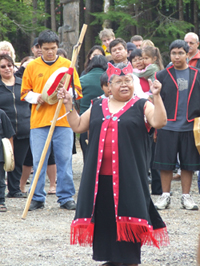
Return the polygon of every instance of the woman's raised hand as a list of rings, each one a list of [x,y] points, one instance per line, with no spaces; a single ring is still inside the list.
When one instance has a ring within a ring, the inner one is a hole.
[[[162,86],[162,85],[158,80],[154,80],[153,83],[151,79],[148,79],[149,84],[150,88],[151,91],[153,95],[158,95],[160,93]]]

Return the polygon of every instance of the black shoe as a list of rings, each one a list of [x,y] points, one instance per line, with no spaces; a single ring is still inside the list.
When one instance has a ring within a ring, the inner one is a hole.
[[[11,196],[10,191],[7,195],[7,197],[10,198],[27,198],[27,192],[20,192],[22,191],[16,193],[12,195]]]
[[[61,208],[71,210],[75,210],[76,208],[76,204],[74,200],[70,200],[72,201],[68,201],[64,204],[59,207]]]
[[[29,211],[34,211],[32,210],[40,209],[44,208],[44,202],[32,200],[29,208]]]

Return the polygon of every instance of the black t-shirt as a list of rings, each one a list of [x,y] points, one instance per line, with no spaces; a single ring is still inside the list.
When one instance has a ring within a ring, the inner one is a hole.
[[[0,162],[4,162],[3,149],[2,141],[1,141],[4,137],[9,139],[10,138],[14,135],[15,135],[15,132],[12,125],[10,120],[6,114],[1,108],[0,110]]]

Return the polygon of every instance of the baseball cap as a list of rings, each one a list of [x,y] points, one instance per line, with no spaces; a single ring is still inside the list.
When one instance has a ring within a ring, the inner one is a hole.
[[[127,42],[127,50],[128,52],[133,50],[136,49],[136,45],[130,42]]]
[[[38,38],[39,37],[35,38],[33,43],[32,47],[38,45]]]

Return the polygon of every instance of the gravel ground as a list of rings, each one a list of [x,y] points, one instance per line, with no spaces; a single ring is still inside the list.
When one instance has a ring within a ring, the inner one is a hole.
[[[22,221],[21,217],[26,203],[26,199],[14,199],[6,198],[6,203],[8,210],[6,213],[0,213],[0,265],[13,266],[23,266],[27,265],[34,266],[44,265],[59,266],[74,266],[79,265],[86,266],[96,266],[101,264],[92,260],[92,251],[91,247],[70,246],[70,224],[74,216],[74,211],[69,211],[60,209],[55,195],[48,195],[46,199],[46,205],[44,209],[31,212],[28,212],[26,219]],[[147,266],[159,266],[176,265],[180,266],[187,265],[196,265],[197,242],[199,231],[199,211],[189,211],[180,209],[180,200],[181,194],[180,185],[180,181],[172,181],[172,190],[173,194],[170,208],[159,212],[167,225],[170,241],[170,245],[159,249],[147,246],[142,247],[142,265]],[[73,166],[74,180],[77,192],[79,187],[81,173],[83,164],[81,152],[77,142],[77,154],[73,156]],[[196,203],[200,206],[200,200],[197,187],[197,177],[194,175],[191,193]],[[48,190],[49,183],[46,180],[46,190]],[[157,199],[157,196],[152,196],[154,203]],[[78,196],[76,192],[75,199]]]

